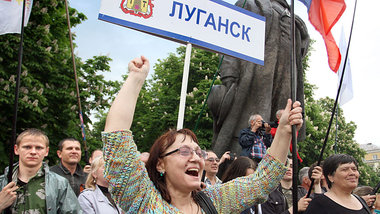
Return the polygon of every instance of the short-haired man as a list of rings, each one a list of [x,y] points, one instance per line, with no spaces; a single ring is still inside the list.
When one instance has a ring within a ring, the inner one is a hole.
[[[204,166],[205,173],[206,173],[204,182],[207,188],[208,187],[216,184],[220,184],[223,182],[216,176],[217,174],[219,169],[219,165],[225,161],[226,159],[230,159],[229,151],[225,152],[220,160],[215,153],[213,151],[209,150],[207,152],[207,158],[205,161],[205,168]]]
[[[299,176],[300,186],[304,188],[304,189],[308,191],[310,187],[311,183],[311,181],[308,175],[308,170],[309,172],[310,167],[303,167],[299,172]]]
[[[322,168],[319,166],[313,166],[313,168],[307,167],[303,167],[299,172],[299,176],[300,184],[298,187],[298,195],[302,196],[307,195],[308,192],[311,186],[311,179],[314,179],[313,193],[310,196],[310,198],[314,198],[314,193],[318,194],[322,194],[323,192],[322,188],[321,187],[321,178],[323,177]],[[309,172],[311,173],[310,176],[312,177],[309,177]]]
[[[241,156],[246,156],[256,160],[259,163],[266,153],[267,148],[271,146],[272,141],[272,137],[270,133],[271,127],[266,123],[264,124],[265,128],[265,133],[261,128],[263,125],[263,118],[259,114],[255,114],[250,116],[248,123],[249,127],[244,129],[240,133],[239,139],[239,143],[242,148]]]
[[[60,141],[58,147],[57,154],[60,160],[59,164],[51,167],[50,170],[68,179],[70,185],[76,195],[79,196],[80,192],[84,189],[84,185],[86,181],[87,177],[87,173],[83,172],[82,168],[79,164],[81,157],[81,146],[79,141],[73,138],[67,138]]]
[[[80,213],[81,211],[78,201],[67,180],[64,178],[50,171],[48,165],[42,161],[48,155],[49,149],[49,141],[47,136],[41,131],[37,129],[28,129],[20,134],[17,138],[14,148],[15,154],[19,156],[19,160],[13,171],[12,180],[9,184],[7,178],[8,168],[5,169],[5,174],[0,177],[0,185],[2,198],[7,200],[0,200],[0,213],[4,208],[10,207],[12,213],[47,213],[51,214],[56,213]]]

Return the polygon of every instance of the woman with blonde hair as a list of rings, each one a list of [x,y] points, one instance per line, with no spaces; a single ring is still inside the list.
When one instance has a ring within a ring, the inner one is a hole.
[[[104,170],[104,161],[102,155],[94,159],[91,164],[90,172],[88,175],[85,185],[86,189],[82,191],[78,198],[79,203],[84,214],[85,213],[121,213],[121,211],[112,198],[110,193],[108,191],[108,183],[105,179],[103,174]]]

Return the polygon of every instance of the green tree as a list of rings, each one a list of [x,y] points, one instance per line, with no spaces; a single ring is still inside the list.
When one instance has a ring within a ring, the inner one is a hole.
[[[41,129],[46,132],[50,140],[50,152],[48,160],[54,164],[56,157],[57,144],[62,139],[69,136],[81,139],[80,123],[78,115],[78,108],[68,32],[64,1],[52,0],[43,0],[34,2],[29,23],[25,29],[23,58],[17,128],[19,134],[23,129],[32,127]],[[0,89],[0,133],[0,141],[4,143],[0,147],[0,168],[4,168],[8,163],[7,155],[10,145],[15,85],[18,57],[18,49],[20,38],[19,34],[0,35]],[[84,121],[88,131],[88,126],[91,122],[89,118],[91,111],[98,111],[109,107],[109,99],[113,94],[113,88],[116,83],[104,79],[102,72],[109,71],[109,64],[110,58],[105,56],[96,56],[83,62],[77,56],[76,61]],[[73,27],[79,24],[87,17],[70,7],[70,21]],[[96,141],[90,137],[89,141]]]
[[[172,53],[166,58],[158,61],[154,68],[155,72],[152,74],[152,78],[145,83],[139,97],[137,105],[132,129],[134,133],[134,138],[141,152],[142,151],[148,151],[155,139],[168,129],[176,127],[182,76],[183,65],[185,53],[185,47],[179,47],[176,53]],[[300,154],[304,161],[302,165],[308,166],[318,160],[319,154],[323,144],[334,102],[331,98],[314,99],[314,91],[316,87],[308,82],[305,76],[305,108],[306,138],[303,142],[299,142],[299,148]],[[204,102],[219,60],[218,55],[204,50],[194,48],[192,52],[190,71],[190,75],[188,85],[184,126],[193,129]],[[362,161],[364,153],[353,139],[356,129],[356,125],[352,122],[346,122],[344,117],[343,110],[339,109],[340,114],[338,120],[339,127],[337,147],[337,152],[349,154],[353,156],[359,161],[361,175],[360,184],[369,184],[373,186],[377,181],[378,177],[375,172]],[[196,133],[203,148],[211,148],[211,141],[213,132],[212,127],[212,118],[208,116],[209,112],[207,107],[201,118],[199,127]],[[335,130],[335,126],[332,127],[323,158],[334,153]],[[100,133],[104,126],[105,115],[103,115],[98,127],[97,133]],[[308,61],[311,53],[310,51],[304,61],[304,69],[309,68]],[[216,84],[220,84],[220,80],[216,80]]]
[[[166,58],[158,61],[154,68],[155,72],[152,74],[152,78],[145,84],[140,94],[132,127],[135,139],[141,151],[148,151],[154,140],[164,132],[170,128],[176,128],[179,106],[181,85],[182,83],[182,75],[185,53],[185,47],[178,47],[176,54],[172,53]],[[194,129],[199,114],[210,86],[214,74],[217,69],[218,55],[201,49],[193,48],[192,52],[186,102],[184,128]],[[212,119],[209,115],[207,106],[198,127],[197,135],[201,145],[205,148],[210,148],[212,136]]]
[[[314,91],[317,87],[309,83],[304,74],[305,111],[306,133],[306,139],[298,144],[300,156],[303,160],[302,166],[309,166],[318,160],[325,139],[335,100],[327,97],[316,100],[314,98]],[[336,121],[335,116],[324,152],[322,160],[335,153],[343,153],[351,155],[358,161],[360,174],[360,184],[375,186],[378,181],[380,181],[379,177],[373,169],[363,162],[365,151],[360,148],[358,143],[353,139],[355,134],[356,126],[354,122],[346,122],[343,111],[338,104],[336,112],[339,111],[338,120],[338,129],[336,147],[335,144],[336,126],[335,125]],[[308,61],[311,52],[309,52],[303,63],[305,69],[309,68]]]

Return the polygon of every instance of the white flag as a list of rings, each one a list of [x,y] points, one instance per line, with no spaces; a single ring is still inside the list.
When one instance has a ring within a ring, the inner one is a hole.
[[[21,31],[22,12],[23,6],[23,0],[0,0],[0,35],[8,33],[20,33]],[[33,0],[24,0],[26,4],[25,7],[24,26],[26,26],[28,22],[30,14],[31,13]]]
[[[348,57],[347,59],[347,63],[345,69],[344,77],[340,93],[339,101],[340,105],[342,105],[346,103],[352,99],[353,98],[352,79],[350,63],[350,59]],[[341,55],[341,61],[340,66],[338,72],[339,82],[343,71],[344,61],[346,57],[347,49],[347,43],[346,43],[344,31],[342,25],[342,29],[340,42],[339,47]]]

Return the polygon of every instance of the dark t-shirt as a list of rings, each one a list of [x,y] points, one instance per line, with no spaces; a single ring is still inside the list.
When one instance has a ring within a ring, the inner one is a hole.
[[[87,177],[88,174],[83,172],[83,171],[80,165],[78,163],[76,169],[76,170],[73,175],[71,174],[69,170],[62,165],[62,162],[58,163],[60,164],[50,167],[50,171],[54,172],[61,176],[66,178],[69,182],[70,185],[77,197],[78,197],[80,193],[84,188]]]
[[[363,207],[359,210],[355,210],[349,209],[335,202],[324,194],[314,198],[310,203],[304,214],[368,214],[365,208]]]

